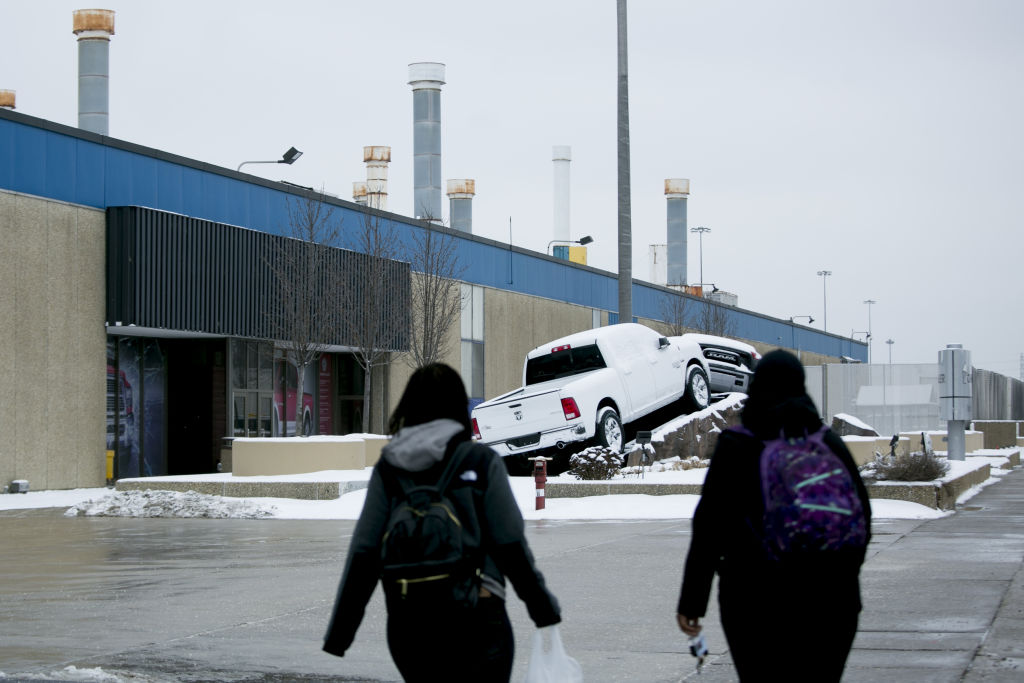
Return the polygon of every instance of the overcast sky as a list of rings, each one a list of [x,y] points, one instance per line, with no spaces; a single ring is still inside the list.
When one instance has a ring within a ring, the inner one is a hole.
[[[629,2],[629,54],[634,278],[649,279],[648,245],[666,242],[665,178],[690,178],[689,225],[710,227],[703,240],[703,280],[739,296],[739,306],[781,318],[809,315],[831,332],[863,338],[871,321],[873,361],[933,362],[946,343],[962,343],[977,366],[1018,377],[1024,345],[1021,274],[1020,198],[1024,195],[1024,3],[1016,0],[927,0],[655,1]],[[77,126],[77,50],[71,11],[97,6],[117,11],[110,70],[110,136],[233,169],[242,161],[275,159],[292,144],[305,153],[294,165],[248,165],[254,175],[321,188],[348,200],[353,181],[364,179],[363,145],[391,145],[389,211],[412,215],[412,99],[407,64],[431,60],[446,64],[447,83],[442,92],[443,177],[475,179],[474,233],[508,242],[522,247],[543,251],[552,238],[552,145],[571,145],[571,233],[592,236],[589,264],[612,272],[617,268],[616,111],[616,17],[614,0],[520,0],[510,2],[396,0],[391,2],[122,0],[106,3],[0,0],[0,88],[17,90],[17,112]],[[687,279],[700,282],[700,248],[691,234]]]

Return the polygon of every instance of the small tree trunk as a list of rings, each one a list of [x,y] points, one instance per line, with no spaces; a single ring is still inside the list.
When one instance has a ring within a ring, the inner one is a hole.
[[[370,402],[372,374],[372,365],[368,364],[364,367],[364,383],[363,400],[362,423],[362,432],[365,434],[370,432]]]

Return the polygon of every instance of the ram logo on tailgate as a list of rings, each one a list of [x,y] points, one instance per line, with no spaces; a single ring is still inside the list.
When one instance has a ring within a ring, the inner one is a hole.
[[[523,414],[521,410],[515,410],[514,413],[515,418],[517,421],[521,421],[523,417]]]

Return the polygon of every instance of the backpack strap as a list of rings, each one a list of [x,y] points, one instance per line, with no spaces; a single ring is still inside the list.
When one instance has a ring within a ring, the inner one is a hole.
[[[468,440],[459,442],[452,453],[436,485],[438,490],[441,494],[445,493],[457,468],[467,454],[472,442]]]

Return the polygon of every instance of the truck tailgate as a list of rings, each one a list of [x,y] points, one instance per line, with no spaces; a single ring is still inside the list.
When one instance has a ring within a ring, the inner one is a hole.
[[[516,392],[476,408],[474,413],[482,440],[487,443],[524,439],[518,446],[529,445],[532,436],[539,438],[540,431],[565,422],[558,386],[538,392]]]

